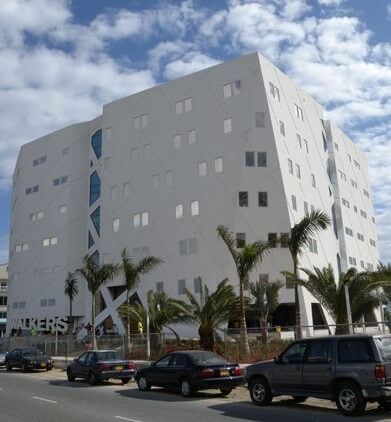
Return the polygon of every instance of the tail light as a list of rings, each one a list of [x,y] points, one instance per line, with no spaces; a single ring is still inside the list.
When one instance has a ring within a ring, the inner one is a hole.
[[[136,365],[132,362],[128,364],[128,369],[134,370],[135,368],[136,370]]]
[[[202,371],[201,374],[203,378],[210,378],[214,376],[215,375],[215,371],[212,369],[206,369]]]
[[[376,380],[381,382],[385,382],[386,378],[386,371],[384,365],[376,365],[375,368],[375,376]]]
[[[235,369],[234,367],[233,374],[235,376],[241,376],[243,372],[241,368],[237,367]]]
[[[106,371],[110,370],[110,366],[106,364],[101,364],[99,368],[100,368],[101,371]]]

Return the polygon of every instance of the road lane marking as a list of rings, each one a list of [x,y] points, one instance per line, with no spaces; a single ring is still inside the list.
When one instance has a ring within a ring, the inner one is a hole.
[[[142,422],[142,421],[134,419],[124,417],[120,416],[114,416],[115,418],[126,421],[135,422]]]
[[[36,396],[31,397],[34,399],[43,401],[55,404],[56,404],[59,402],[43,398]]]

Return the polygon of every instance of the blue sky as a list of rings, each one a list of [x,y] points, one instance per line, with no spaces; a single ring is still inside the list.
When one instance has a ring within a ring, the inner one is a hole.
[[[0,2],[0,114],[1,118],[0,151],[0,263],[8,260],[8,245],[11,179],[18,151],[21,145],[49,132],[75,122],[90,119],[101,113],[103,104],[149,87],[256,50],[271,60],[324,106],[329,117],[358,143],[367,153],[377,220],[380,249],[383,261],[391,262],[391,88],[391,0],[186,0],[182,1],[124,0],[9,0]]]

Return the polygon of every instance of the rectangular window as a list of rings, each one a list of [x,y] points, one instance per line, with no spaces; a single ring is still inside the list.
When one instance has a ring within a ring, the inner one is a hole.
[[[288,248],[289,246],[289,233],[280,233],[280,242],[281,248]]]
[[[288,159],[288,170],[290,174],[293,174],[293,164],[292,160]]]
[[[199,277],[195,277],[193,281],[194,285],[194,293],[197,294],[201,293],[201,278]]]
[[[267,192],[258,192],[258,203],[259,207],[267,207],[268,205],[268,197]]]
[[[30,221],[35,221],[37,217],[37,213],[31,213],[29,217]]]
[[[147,212],[143,212],[141,215],[141,222],[142,226],[147,226],[149,223],[149,213]]]
[[[239,248],[244,248],[246,244],[246,234],[244,233],[236,233],[236,247]]]
[[[183,216],[183,204],[177,204],[176,207],[176,219],[181,219]]]
[[[47,299],[41,299],[40,302],[40,306],[42,307],[46,307],[47,305]]]
[[[248,207],[248,192],[241,191],[240,193],[239,191],[239,207]]]
[[[50,245],[57,245],[58,241],[58,238],[57,237],[53,237],[51,238],[50,239]]]
[[[64,204],[63,204],[59,206],[59,214],[63,214],[66,213],[67,209],[67,206]],[[43,217],[43,213],[42,211],[42,215]]]
[[[53,186],[58,186],[60,183],[60,178],[57,178],[53,180]]]
[[[276,248],[277,246],[277,233],[268,233],[268,241],[270,245],[272,248]]]
[[[301,175],[300,166],[299,164],[295,164],[296,172],[296,177],[300,179],[301,179]]]
[[[372,239],[370,239],[370,245],[376,247],[376,241]]]
[[[178,102],[177,102],[175,107],[176,113],[176,115],[179,115],[183,113],[183,103],[184,102],[180,101]]]
[[[134,129],[139,129],[141,125],[141,119],[138,115],[138,117],[136,117],[133,119],[134,125]]]
[[[164,290],[164,282],[156,282],[156,291],[159,292],[163,292]]]
[[[221,157],[219,157],[214,159],[215,173],[221,173],[223,170],[223,158]]]
[[[348,228],[350,227],[345,227],[345,233],[350,236],[353,236],[353,232],[352,229]]]
[[[312,187],[316,188],[316,182],[315,175],[313,174],[311,174],[311,183]]]
[[[300,134],[296,134],[298,144],[301,150],[302,146],[302,142]]]
[[[339,362],[344,363],[349,363],[372,362],[373,360],[372,353],[369,345],[367,339],[352,339],[342,340],[340,339],[338,343],[338,356]]]
[[[168,170],[170,171],[166,171],[166,183],[167,185],[171,185],[173,184],[173,180],[174,176],[173,170]]]
[[[28,243],[24,243],[23,245],[22,243],[22,251],[26,251],[30,248],[29,247]]]
[[[152,185],[154,189],[158,188],[159,184],[159,176],[157,173],[156,175],[152,175]]]
[[[187,255],[187,241],[185,240],[179,240],[179,254],[180,256],[184,256]]]
[[[204,162],[198,163],[198,172],[200,177],[206,176],[207,174],[207,164],[204,160]]]
[[[189,98],[184,100],[184,108],[185,112],[188,112],[192,110],[192,98]]]
[[[113,221],[113,230],[114,232],[118,232],[119,228],[120,220],[119,218],[114,218]]]
[[[123,198],[126,199],[130,197],[130,183],[124,183],[123,186]]]
[[[285,136],[285,129],[284,122],[280,121],[279,124],[280,122],[280,131],[281,135]]]
[[[178,294],[181,295],[185,294],[186,282],[186,280],[184,279],[180,279],[182,280],[178,280]]]
[[[191,215],[194,216],[198,216],[199,214],[199,201],[197,200],[195,201],[191,201]]]
[[[223,85],[223,96],[224,98],[228,98],[232,96],[232,92],[231,85],[230,83]]]
[[[135,227],[139,227],[141,222],[141,217],[139,213],[133,215],[133,226]]]
[[[367,213],[365,211],[361,210],[360,211],[361,218],[362,217],[366,219],[367,217]]]
[[[257,152],[257,161],[258,167],[266,167],[267,165],[267,157],[266,152]]]
[[[295,112],[296,115],[300,120],[304,121],[303,110],[303,109],[296,104],[294,104]]]
[[[50,245],[50,239],[48,238],[44,239],[43,240],[43,247],[46,247]]]
[[[239,80],[237,80],[233,82],[233,95],[235,96],[240,94],[241,88],[241,81]]]
[[[303,140],[306,151],[306,153],[309,153],[308,142],[305,138],[304,140]]]
[[[107,128],[106,128],[105,132],[105,136],[107,141],[110,141],[112,136],[112,129],[113,128],[109,127]]]
[[[148,116],[149,115],[145,114],[141,116],[141,127],[143,128],[147,127],[148,123]]]
[[[188,144],[195,144],[196,142],[196,131],[194,128],[193,130],[189,130],[188,133]]]
[[[111,199],[113,200],[118,198],[118,185],[117,187],[116,185],[111,187]]]
[[[357,236],[360,241],[364,241],[364,236],[362,234],[358,233],[357,232]]]
[[[255,165],[255,152],[251,151],[246,151],[245,154],[245,158],[246,166],[249,167],[254,167]]]
[[[50,307],[54,307],[56,302],[54,298],[50,298],[49,300],[48,298],[48,306]]]
[[[230,118],[226,118],[228,119],[224,119],[223,124],[224,122],[224,134],[226,134],[232,132],[232,119]]]
[[[295,210],[296,211],[297,209],[297,205],[296,196],[292,195],[291,197],[292,201],[292,206],[293,210]]]
[[[143,150],[144,159],[145,159],[149,158],[151,149],[151,145],[149,144],[145,144]]]
[[[138,159],[138,150],[137,148],[133,148],[132,150],[131,148],[131,162],[133,163],[137,163]]]
[[[188,247],[189,255],[192,254],[196,254],[197,252],[197,239],[195,238],[191,238],[189,239],[188,240]]]
[[[265,126],[265,112],[256,112],[255,115],[255,127],[262,128],[266,127]]]
[[[177,149],[181,147],[181,136],[180,134],[176,134],[174,137],[174,148]]]

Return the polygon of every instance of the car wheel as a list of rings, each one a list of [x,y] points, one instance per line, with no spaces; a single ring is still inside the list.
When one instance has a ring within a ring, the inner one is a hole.
[[[75,378],[72,373],[71,369],[68,368],[67,373],[67,378],[69,382],[73,382],[75,379]]]
[[[88,376],[88,380],[91,386],[92,385],[96,385],[98,381],[96,377],[94,372],[92,371],[91,371]]]
[[[180,391],[183,397],[190,397],[192,393],[192,388],[188,380],[186,379],[182,379],[180,383]]]
[[[249,388],[250,392],[250,396],[254,404],[261,406],[268,406],[271,402],[273,397],[268,383],[264,378],[259,377],[252,381]]]
[[[381,400],[378,401],[378,402],[381,407],[385,410],[387,411],[391,411],[391,401]]]
[[[301,396],[292,396],[293,399],[295,403],[301,403],[305,401],[307,401],[305,400],[309,397]]]
[[[221,388],[220,390],[223,395],[228,395],[232,392],[232,388]]]
[[[356,416],[360,415],[364,412],[366,405],[366,401],[363,396],[359,388],[356,384],[349,382],[345,382],[347,383],[342,383],[337,387],[336,402],[338,408],[341,413],[347,416]]]
[[[28,372],[28,368],[26,364],[24,362],[22,365],[22,370],[24,373]]]
[[[129,383],[130,379],[131,378],[124,378],[122,379],[121,380],[123,385],[125,385]]]
[[[6,370],[8,371],[12,371],[12,367],[10,363],[8,361],[6,365]]]
[[[145,376],[140,376],[137,381],[138,386],[139,390],[144,391],[148,391],[151,389],[151,385],[150,384]]]

